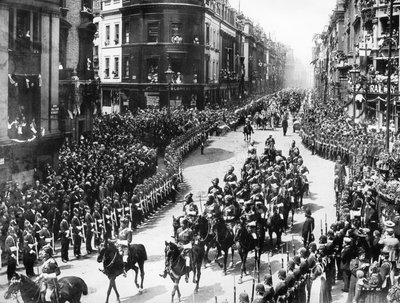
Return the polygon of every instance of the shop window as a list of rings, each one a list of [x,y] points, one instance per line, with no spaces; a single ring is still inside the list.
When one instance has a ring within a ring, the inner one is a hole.
[[[114,57],[114,69],[113,74],[114,78],[119,78],[119,57]]]
[[[22,10],[17,10],[16,31],[16,44],[15,46],[17,51],[29,51],[31,46],[32,38],[31,27],[30,29],[31,21],[31,13],[30,11]]]
[[[114,33],[114,44],[117,45],[119,44],[119,24],[115,24]]]
[[[159,82],[158,71],[158,58],[151,58],[147,59],[147,82],[152,83],[157,83]]]
[[[103,106],[105,106],[110,107],[111,105],[111,91],[107,90],[103,90],[103,95],[102,93],[103,99]]]
[[[124,76],[125,78],[129,78],[130,74],[130,60],[128,56],[124,57],[124,72],[123,70]]]
[[[182,30],[182,24],[180,23],[172,23],[171,26],[171,41],[172,43],[176,43],[178,44],[183,43]]]
[[[125,40],[124,43],[130,43],[130,25],[129,21],[125,21],[124,24],[124,34],[123,36]]]
[[[110,58],[105,58],[105,62],[104,75],[105,78],[109,78],[110,74],[109,76],[110,60]]]
[[[110,43],[110,25],[106,25],[105,28],[105,46],[108,46]]]
[[[148,42],[158,42],[159,36],[159,22],[150,22],[152,23],[148,23]]]

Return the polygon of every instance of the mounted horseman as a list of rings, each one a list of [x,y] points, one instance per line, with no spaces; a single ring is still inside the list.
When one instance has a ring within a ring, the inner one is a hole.
[[[130,221],[126,218],[122,218],[120,221],[121,227],[118,236],[117,244],[118,250],[123,260],[123,273],[124,277],[126,277],[128,254],[129,245],[131,244],[132,240],[132,231],[128,226]]]

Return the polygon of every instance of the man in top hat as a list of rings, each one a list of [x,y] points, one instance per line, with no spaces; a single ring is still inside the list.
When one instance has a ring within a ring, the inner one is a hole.
[[[303,225],[302,230],[303,243],[304,247],[308,247],[308,246],[314,239],[313,231],[315,227],[315,223],[314,219],[311,215],[311,209],[309,208],[308,207],[305,211],[306,220],[305,221]]]
[[[69,261],[68,252],[69,248],[69,244],[71,236],[70,231],[70,225],[68,221],[69,215],[68,211],[64,210],[62,214],[62,220],[60,224],[61,245],[61,254],[62,262],[66,263],[67,262]]]
[[[40,290],[42,302],[59,302],[58,296],[57,277],[61,273],[57,263],[53,257],[53,249],[50,245],[46,245],[42,250],[42,257],[44,261],[42,267],[42,273],[39,279],[42,282]]]

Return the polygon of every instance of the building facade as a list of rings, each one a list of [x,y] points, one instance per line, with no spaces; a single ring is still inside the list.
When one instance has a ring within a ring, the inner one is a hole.
[[[55,163],[57,151],[63,139],[63,135],[59,132],[59,121],[58,117],[59,99],[58,93],[59,81],[59,29],[60,25],[59,0],[41,1],[4,0],[0,4],[0,22],[1,26],[0,37],[0,145],[0,184],[13,179],[24,180],[32,172],[34,168],[45,162]]]
[[[385,126],[388,75],[391,74],[391,89],[392,99],[389,111],[392,128],[398,130],[398,112],[399,79],[398,74],[399,56],[398,52],[399,14],[400,3],[393,1],[392,30],[392,51],[391,70],[388,69],[388,49],[390,18],[390,0],[338,0],[334,11],[324,32],[315,36],[315,46],[313,50],[314,76],[314,85],[320,95],[321,100],[333,99],[346,107],[351,117],[355,111],[355,121],[364,121],[379,128]],[[350,74],[356,69],[360,74],[356,82],[352,84]]]

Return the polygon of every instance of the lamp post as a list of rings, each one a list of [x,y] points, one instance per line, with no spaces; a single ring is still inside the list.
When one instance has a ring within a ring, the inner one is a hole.
[[[360,70],[355,68],[354,68],[349,71],[349,72],[353,86],[353,126],[355,127],[356,108],[356,102],[355,104],[356,94],[356,87],[357,81],[360,75]]]
[[[170,95],[171,87],[172,77],[174,73],[171,68],[170,64],[169,63],[168,68],[164,73],[165,74],[168,85],[168,111],[170,107]]]

